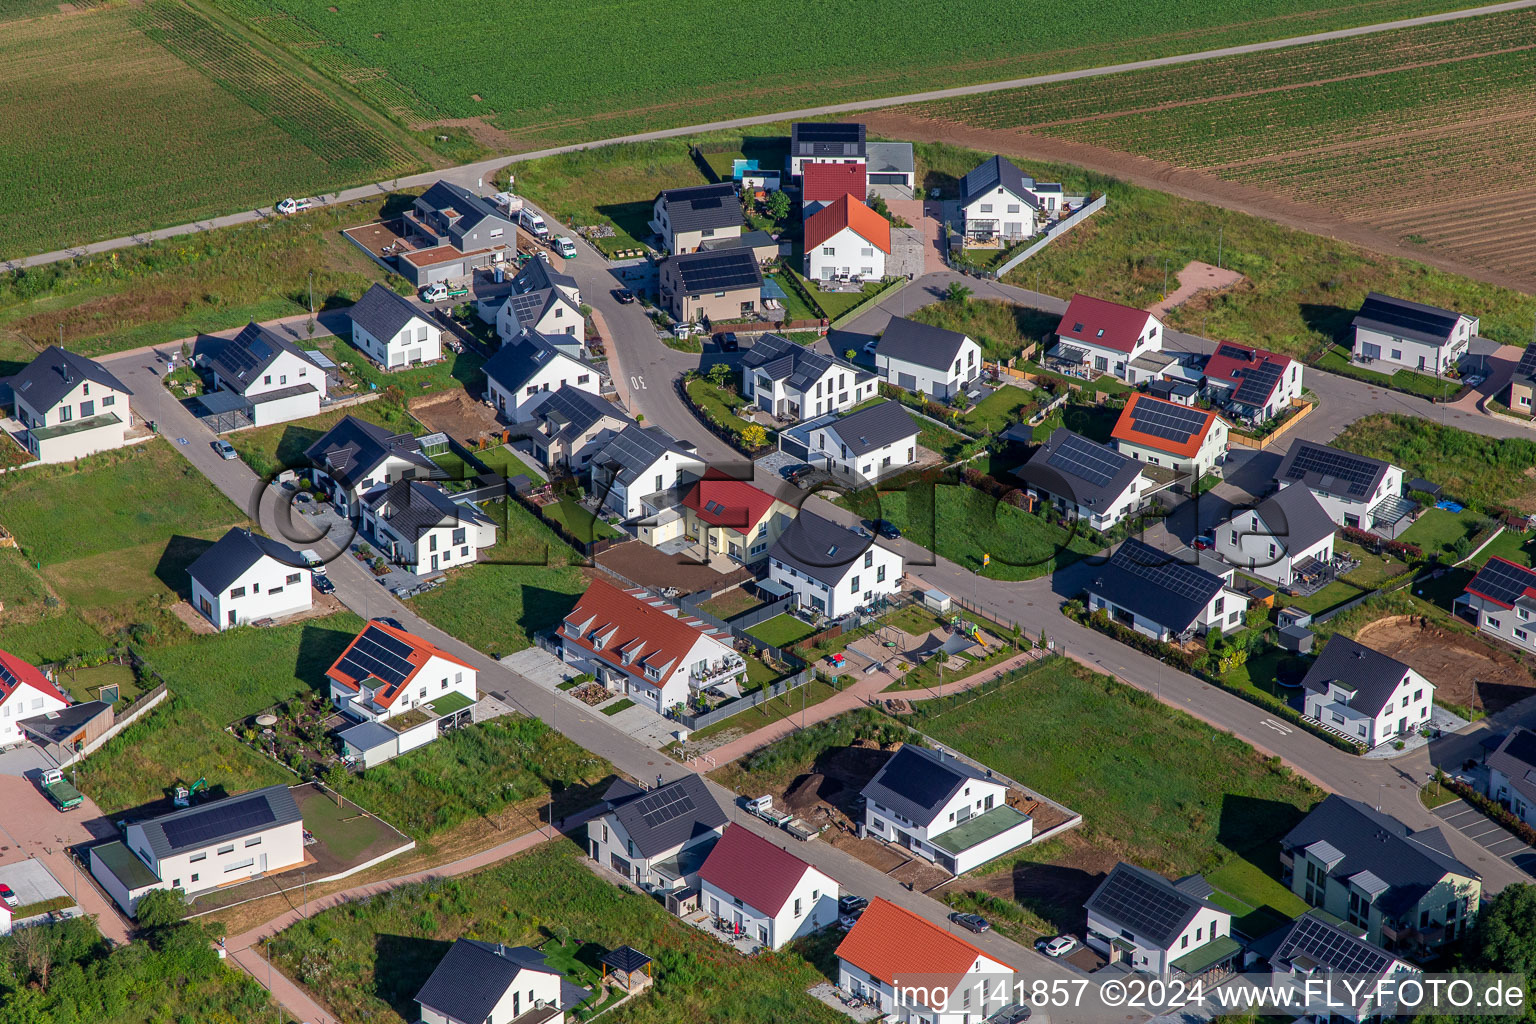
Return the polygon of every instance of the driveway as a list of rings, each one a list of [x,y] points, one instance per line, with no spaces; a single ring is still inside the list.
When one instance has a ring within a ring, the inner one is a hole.
[[[1458,799],[1436,808],[1435,813],[1447,823],[1491,852],[1529,874],[1536,873],[1536,850],[1463,800]]]

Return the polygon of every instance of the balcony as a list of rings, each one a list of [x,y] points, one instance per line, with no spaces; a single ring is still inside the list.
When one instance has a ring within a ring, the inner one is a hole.
[[[713,663],[703,670],[694,669],[690,674],[690,683],[694,688],[703,689],[723,682],[731,681],[746,672],[745,660],[734,654]]]

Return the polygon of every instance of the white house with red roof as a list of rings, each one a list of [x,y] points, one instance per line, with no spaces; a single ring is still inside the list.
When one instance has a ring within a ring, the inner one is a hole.
[[[1482,631],[1497,637],[1524,650],[1536,653],[1536,571],[1495,555],[1482,566],[1455,603]]]
[[[846,194],[862,200],[869,194],[866,163],[811,163],[804,166],[802,174],[802,215],[807,218]]]
[[[557,630],[563,661],[581,671],[592,672],[600,684],[660,714],[687,701],[694,692],[715,687],[728,696],[737,696],[746,677],[746,662],[732,647],[730,638],[643,588],[624,590],[596,578]]]
[[[715,845],[699,870],[701,905],[709,915],[739,935],[746,936],[774,950],[838,921],[839,883],[810,864],[739,824],[729,824]]]
[[[1197,478],[1213,470],[1228,448],[1229,425],[1213,411],[1190,407],[1160,399],[1144,392],[1131,395],[1112,432],[1112,438],[1117,451],[1148,464],[1166,467]]]
[[[436,718],[454,714],[477,702],[477,669],[423,638],[376,618],[368,623],[327,671],[330,698],[340,711],[361,722],[385,723],[416,708]]]
[[[684,496],[682,506],[684,513],[684,531],[687,537],[705,547],[711,555],[720,554],[740,563],[750,564],[766,559],[770,548],[797,515],[799,510],[745,481],[733,479],[712,470]]]
[[[832,201],[807,219],[804,226],[804,247],[807,277],[821,281],[856,277],[868,280],[879,280],[885,276],[886,259],[892,252],[891,227],[889,222],[858,198],[845,194]]]
[[[912,912],[880,898],[874,898],[836,950],[839,966],[838,988],[865,999],[887,1014],[884,1020],[913,1024],[977,1024],[1014,1001],[1015,969],[945,929]]]
[[[21,721],[63,709],[70,704],[69,699],[47,679],[39,669],[27,662],[0,649],[0,748],[23,743],[26,738],[19,725]]]
[[[1302,397],[1303,364],[1289,356],[1230,342],[1221,342],[1204,367],[1205,385],[1209,398],[1240,419],[1259,422],[1274,418]]]
[[[1074,295],[1057,328],[1058,344],[1047,354],[1054,362],[1080,368],[1091,375],[1108,374],[1133,383],[1135,372],[1129,364],[1147,353],[1162,351],[1163,323],[1147,311],[1080,294]]]

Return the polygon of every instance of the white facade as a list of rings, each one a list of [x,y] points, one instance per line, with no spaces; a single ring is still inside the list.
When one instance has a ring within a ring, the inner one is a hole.
[[[814,868],[808,866],[777,914],[756,908],[735,898],[731,893],[705,879],[700,879],[701,906],[712,918],[728,920],[743,934],[774,950],[837,922],[840,888],[835,880]]]
[[[22,743],[26,738],[18,724],[22,720],[60,710],[68,706],[67,702],[24,681],[18,683],[8,696],[0,704],[0,748]]]
[[[845,227],[806,253],[806,276],[814,280],[831,280],[838,277],[858,276],[870,281],[884,278],[887,253],[873,242],[864,238],[850,227]]]
[[[1033,820],[1026,816],[1010,827],[972,845],[956,850],[954,842],[944,843],[941,837],[972,819],[1006,806],[1007,787],[990,781],[970,780],[927,822],[914,821],[872,799],[866,802],[865,823],[868,833],[937,864],[958,875],[1025,845],[1033,839]]]
[[[488,395],[499,415],[513,422],[525,422],[533,418],[534,413],[550,393],[564,386],[570,386],[595,395],[602,393],[599,373],[591,366],[560,352],[550,349],[550,356],[514,389],[492,377],[487,378]]]
[[[877,395],[879,381],[873,377],[859,382],[860,370],[846,363],[835,361],[813,382],[808,382],[803,389],[789,386],[788,379],[774,381],[760,368],[743,368],[743,395],[757,407],[790,422],[845,411]]]
[[[477,703],[477,670],[433,654],[410,677],[402,690],[387,707],[374,704],[375,697],[388,687],[386,683],[374,688],[364,683],[356,691],[333,679],[327,679],[330,699],[339,710],[358,720],[384,721],[406,713],[419,705],[435,701],[451,693],[457,693]],[[423,744],[435,737],[435,733],[423,740]]]
[[[1214,418],[1199,447],[1192,457],[1152,447],[1147,444],[1119,438],[1114,439],[1116,451],[1151,465],[1169,467],[1182,474],[1197,479],[1215,470],[1218,459],[1225,454],[1228,448],[1228,424],[1218,416]]]
[[[886,1014],[882,1020],[899,1024],[979,1024],[1003,1006],[1015,1001],[1014,971],[1005,964],[984,955],[979,955],[957,985],[946,993],[931,994],[925,1002],[904,987],[900,994],[890,982],[875,977],[849,961],[839,958],[838,988],[864,998]]]
[[[1378,713],[1374,714],[1350,706],[1355,691],[1333,679],[1326,693],[1306,692],[1305,703],[1306,715],[1373,748],[1383,743],[1414,732],[1429,722],[1432,715],[1434,685],[1411,667]]]
[[[83,380],[48,410],[33,407],[22,392],[15,393],[15,416],[27,430],[23,436],[24,444],[35,457],[46,463],[66,462],[123,445],[132,420],[129,394],[97,381]]]
[[[420,575],[444,569],[476,563],[480,549],[495,546],[496,524],[472,519],[467,511],[462,519],[443,523],[424,530],[414,538],[396,529],[365,504],[362,510],[363,526],[375,540],[375,545],[387,559],[413,573]]]
[[[649,507],[643,499],[663,492],[670,497],[682,483],[701,479],[705,473],[705,463],[698,458],[667,449],[643,471],[636,472],[628,483],[618,474],[609,472],[602,465],[602,453],[595,457],[593,467],[593,490],[602,495],[604,507],[626,520],[657,513],[663,509]]]
[[[1371,529],[1370,513],[1384,498],[1401,495],[1403,486],[1403,470],[1395,465],[1389,467],[1382,476],[1382,480],[1370,495],[1358,499],[1347,495],[1338,495],[1313,487],[1312,492],[1329,516],[1337,525],[1365,529]],[[1280,486],[1306,486],[1291,481],[1279,480]]]
[[[833,618],[841,617],[867,605],[877,597],[898,594],[904,569],[901,555],[875,542],[852,563],[830,572],[837,574],[835,584],[811,577],[774,556],[769,559],[769,579],[790,588],[796,596],[798,605]]]
[[[1283,586],[1289,586],[1293,583],[1295,567],[1310,557],[1325,563],[1333,558],[1335,537],[1333,533],[1292,551],[1289,539],[1284,533],[1284,524],[1268,525],[1253,509],[1241,512],[1215,529],[1215,551],[1227,563],[1251,574]]]
[[[273,619],[308,611],[312,608],[312,574],[309,569],[287,565],[270,556],[264,555],[224,590],[214,593],[195,577],[191,578],[191,596],[193,607],[219,629],[223,630],[265,619]]]
[[[129,823],[122,842],[160,879],[160,884],[151,888],[180,889],[189,896],[274,871],[296,866],[304,860],[303,823],[297,820],[180,852],[159,860],[153,852],[141,823]]]
[[[1122,380],[1132,381],[1133,374],[1129,366],[1132,361],[1146,353],[1162,351],[1163,335],[1163,324],[1148,312],[1130,352],[1082,338],[1057,334],[1060,345],[1085,352],[1080,364],[1097,374],[1108,374]],[[1057,358],[1066,359],[1065,355],[1057,349]]]
[[[682,851],[717,842],[725,825],[713,831],[703,830],[676,846],[661,850],[649,858],[641,854],[615,813],[611,812],[587,822],[588,854],[595,862],[646,889],[672,890],[694,882],[697,873],[685,879],[656,872],[655,866],[676,858]]]
[[[1520,821],[1529,824],[1536,819],[1536,807],[1503,771],[1490,765],[1487,795],[1496,802],[1506,804],[1510,811]]]
[[[1078,504],[1071,496],[1055,494],[1036,484],[1026,484],[1026,491],[1045,503],[1052,504],[1065,515],[1084,521],[1095,530],[1102,531],[1111,529],[1125,519],[1135,515],[1146,503],[1146,495],[1151,489],[1151,484],[1143,474],[1139,472],[1110,503],[1107,510]]]
[[[1214,631],[1220,633],[1242,627],[1249,603],[1247,596],[1224,586],[1204,607],[1193,623],[1195,633],[1202,634]],[[1089,587],[1089,612],[1105,610],[1112,620],[1160,641],[1168,641],[1184,628],[1182,624],[1171,627],[1118,605],[1103,595],[1095,592]]]
[[[244,396],[252,404],[252,421],[258,426],[319,415],[322,400],[328,395],[326,373],[314,363],[284,348],[261,373],[249,380],[223,380],[215,370],[213,376],[216,385]],[[307,385],[314,389],[277,398],[265,397],[284,392]]]
[[[1466,596],[1468,606],[1480,631],[1487,633],[1527,651],[1536,653],[1536,614],[1529,599],[1522,597],[1514,607],[1506,607],[1475,594],[1469,592]]]
[[[730,646],[713,636],[700,633],[686,656],[673,663],[668,671],[636,663],[630,666],[616,665],[573,643],[562,643],[562,660],[580,671],[592,672],[598,681],[613,692],[626,696],[660,714],[687,702],[693,689],[697,688],[696,675],[717,664],[740,663],[743,672],[745,665]],[[733,681],[736,674],[722,680]]]
[[[556,299],[545,306],[537,317],[530,317],[526,322],[519,317],[511,301],[504,302],[496,309],[495,324],[498,336],[505,344],[526,329],[547,335],[570,335],[575,336],[584,334],[584,319],[578,306],[566,300],[564,289],[555,289]]]
[[[562,1001],[561,975],[550,970],[543,971],[524,968],[516,973],[503,994],[485,1016],[484,1024],[510,1024],[535,1010],[539,1002],[545,1002],[550,1009],[538,1011],[540,1024],[564,1024],[567,1018],[565,1012],[558,1009]],[[467,1024],[423,1004],[418,1004],[420,1009],[420,1024]],[[478,1021],[468,1024],[482,1024]]]
[[[901,471],[916,462],[918,432],[915,426],[911,435],[862,453],[856,453],[838,433],[838,423],[834,422],[811,431],[808,439],[809,463],[823,466],[835,472],[872,482]]]
[[[1467,350],[1471,339],[1478,331],[1479,319],[1461,314],[1450,338],[1439,344],[1399,337],[1375,328],[1356,326],[1352,358],[1358,361],[1379,362],[1432,374],[1441,374],[1454,367]]]
[[[1109,958],[1112,963],[1124,963],[1139,971],[1154,975],[1168,975],[1173,962],[1215,939],[1230,935],[1231,913],[1206,906],[1199,909],[1181,932],[1166,944],[1136,933],[1119,922],[1104,917],[1090,907],[1087,914],[1086,945]],[[1128,944],[1133,948],[1127,949],[1111,946],[1117,940],[1121,946]]]
[[[386,457],[379,465],[349,488],[317,467],[310,470],[312,476],[319,482],[326,482],[334,506],[338,511],[350,516],[360,515],[362,497],[376,487],[388,485],[407,478],[425,476],[425,470],[416,463],[392,455]]]
[[[954,359],[944,367],[933,367],[903,359],[894,358],[876,351],[877,371],[886,382],[912,392],[921,393],[940,401],[948,400],[978,378],[981,372],[981,348],[975,341],[967,337],[961,345]]]
[[[437,325],[421,317],[413,318],[391,338],[384,339],[376,338],[360,324],[354,321],[352,327],[352,343],[375,361],[390,369],[401,368],[412,364],[437,361],[442,358],[441,331]]]
[[[962,210],[966,237],[974,239],[1000,238],[1006,241],[1017,241],[1033,236],[1037,230],[1037,212],[1034,204],[999,184],[985,194],[973,197]],[[1047,194],[1053,203],[1059,200],[1059,195]]]

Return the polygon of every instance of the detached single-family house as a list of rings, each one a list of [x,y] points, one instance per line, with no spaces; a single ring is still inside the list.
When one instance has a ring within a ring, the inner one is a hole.
[[[582,304],[582,300],[579,285],[574,277],[555,270],[548,260],[537,258],[528,261],[512,280],[512,292],[518,294],[551,289],[557,290],[571,306],[578,307]]]
[[[917,462],[919,425],[898,401],[888,400],[851,413],[809,424],[806,443],[808,463],[824,467],[852,486],[859,487],[899,472]]]
[[[385,285],[376,282],[346,313],[352,324],[351,340],[354,346],[386,369],[399,369],[415,364],[435,362],[442,358],[441,329],[423,311]]]
[[[697,885],[699,870],[730,820],[702,776],[690,773],[671,783],[647,790],[621,779],[613,782],[603,796],[603,813],[587,822],[588,853],[594,861],[644,889],[663,892]]]
[[[756,406],[783,420],[791,422],[844,411],[877,395],[878,381],[873,374],[835,357],[819,353],[776,334],[766,334],[742,356],[742,394]]]
[[[886,260],[892,253],[891,228],[889,221],[853,195],[843,195],[833,200],[808,218],[804,226],[804,246],[807,277],[821,282],[842,279],[879,280],[885,276]]]
[[[436,485],[416,480],[401,480],[385,487],[376,488],[363,498],[362,529],[383,557],[410,572],[421,575],[476,562],[480,550],[494,546],[498,526],[492,518],[470,503],[456,504]]]
[[[732,639],[642,588],[623,590],[601,579],[594,579],[558,629],[563,661],[581,671],[593,673],[597,681],[616,694],[627,696],[660,714],[689,700],[694,693],[711,687],[736,696],[747,675],[746,663],[732,646]]]
[[[907,743],[902,745],[860,792],[865,801],[865,825],[867,833],[931,861],[954,874],[961,874],[1029,843],[1033,837],[1033,818],[1007,804],[1008,785],[954,756]]]
[[[789,169],[791,177],[801,177],[806,163],[853,163],[862,165],[867,163],[866,136],[865,127],[862,123],[796,122],[791,125]]]
[[[259,426],[318,415],[328,387],[325,371],[304,351],[276,332],[252,322],[231,339],[208,338],[199,340],[196,357],[212,375],[215,387],[244,399],[243,411],[255,426]]]
[[[1214,972],[1221,974],[1233,968],[1243,948],[1230,936],[1231,912],[1209,900],[1214,888],[1198,873],[1173,881],[1133,864],[1120,862],[1111,870],[1085,904],[1087,915],[1086,944],[1111,961],[1152,975],[1198,977]]]
[[[1150,485],[1142,472],[1142,463],[1065,428],[1058,428],[1016,472],[1030,494],[1045,503],[1052,503],[1063,514],[1083,521],[1096,530],[1108,530],[1137,513],[1145,504]]]
[[[709,471],[683,498],[684,534],[713,554],[721,554],[737,562],[752,565],[766,558],[771,547],[796,516],[799,510],[745,481],[730,478],[717,471]]]
[[[1186,406],[1156,398],[1147,393],[1132,394],[1111,433],[1118,452],[1152,465],[1168,467],[1194,481],[1213,470],[1227,450],[1229,426],[1216,412]]]
[[[699,869],[701,905],[713,919],[726,921],[735,934],[750,937],[773,951],[838,921],[839,885],[834,879],[742,825],[729,824]]]
[[[626,520],[655,515],[678,504],[686,490],[705,475],[705,464],[692,449],[684,447],[659,427],[644,428],[633,424],[626,427],[591,459],[591,491],[601,497],[603,506]]]
[[[386,723],[415,709],[440,716],[477,702],[477,669],[427,640],[377,618],[367,623],[327,672],[330,699],[341,712],[356,721]]]
[[[585,348],[584,318],[577,303],[572,301],[565,290],[553,286],[531,290],[510,292],[496,307],[494,322],[498,336],[504,346],[525,332],[537,333],[558,340],[563,348],[575,349],[575,355],[581,355]]]
[[[1536,399],[1536,341],[1526,346],[1514,372],[1511,376],[1508,389],[1504,396],[1504,402],[1509,411],[1522,416],[1529,417],[1536,413],[1536,406],[1532,406]]]
[[[792,590],[799,606],[836,619],[881,598],[898,593],[904,570],[901,555],[877,541],[803,509],[769,552],[769,579]]]
[[[959,186],[959,203],[965,239],[973,243],[1015,242],[1033,236],[1061,207],[1063,193],[1060,184],[1040,184],[1004,157],[994,155],[963,176]]]
[[[742,206],[732,182],[722,182],[660,191],[654,202],[650,228],[662,238],[662,249],[674,255],[695,252],[705,240],[740,237],[744,222]]]
[[[301,813],[288,787],[282,784],[184,808],[165,815],[128,823],[122,840],[91,848],[91,873],[128,916],[134,916],[139,898],[155,889],[178,889],[190,897],[206,891],[299,867],[304,862],[304,831]]]
[[[670,257],[659,265],[659,303],[679,322],[691,323],[706,319],[713,321],[732,320],[753,315],[762,303],[762,275],[755,252],[749,249],[704,250]]]
[[[1369,293],[1351,324],[1354,333],[1352,360],[1368,364],[1382,362],[1433,374],[1442,374],[1456,367],[1480,328],[1477,317],[1373,292]]]
[[[0,749],[22,743],[26,739],[19,724],[22,720],[62,710],[70,704],[70,700],[33,665],[10,653],[0,649]]]
[[[1413,668],[1338,633],[1331,638],[1302,681],[1305,694],[1304,715],[1370,748],[1412,733],[1429,723],[1432,716],[1434,685]]]
[[[406,479],[444,478],[446,474],[421,450],[420,440],[409,434],[392,434],[386,429],[348,414],[306,450],[305,455],[312,468],[311,474],[337,510],[349,516],[360,516],[362,497],[373,488]]]
[[[1124,541],[1104,564],[1098,566],[1086,586],[1089,612],[1105,611],[1114,622],[1163,642],[1242,627],[1248,606],[1248,597],[1232,588],[1232,572],[1220,575],[1131,538]]]
[[[312,572],[294,549],[244,528],[232,528],[188,567],[193,607],[221,630],[266,619],[274,619],[309,611],[312,607]]]
[[[1130,364],[1144,355],[1162,351],[1163,325],[1151,312],[1077,293],[1073,296],[1057,327],[1057,343],[1047,354],[1051,361],[1095,375],[1107,374],[1132,384],[1141,383],[1141,378]],[[1147,378],[1159,376],[1157,372],[1148,372]]]
[[[1356,1022],[1396,1019],[1396,983],[1421,974],[1421,970],[1336,923],[1325,913],[1313,909],[1296,918],[1270,957],[1271,983],[1278,989],[1285,985],[1295,992],[1294,1007],[1314,1008],[1331,1021]],[[1347,977],[1349,985],[1331,984],[1324,996],[1320,986]],[[1346,1008],[1346,1000],[1355,1001]]]
[[[902,1024],[978,1024],[1015,1002],[1015,968],[985,953],[961,937],[896,904],[875,897],[837,948],[839,989],[865,999],[888,1020]]]
[[[1264,422],[1276,417],[1300,400],[1303,392],[1303,367],[1299,361],[1277,353],[1229,342],[1221,342],[1204,367],[1205,389],[1210,398],[1236,418],[1250,422]]]
[[[35,458],[47,463],[66,462],[123,445],[132,420],[129,399],[132,392],[98,362],[51,345],[11,379],[16,418],[25,429],[21,442]]]
[[[1434,825],[1418,831],[1362,802],[1334,794],[1325,798],[1282,839],[1281,862],[1285,882],[1304,901],[1361,930],[1367,940],[1390,950],[1436,949],[1465,935],[1475,922],[1480,907],[1482,888],[1480,874],[1454,857],[1442,829]]]
[[[517,252],[517,229],[514,218],[492,201],[448,181],[438,181],[419,197],[403,218],[408,233],[418,247],[402,253],[396,263],[398,271],[419,288],[433,283],[469,277],[474,268],[504,261]]]
[[[1486,760],[1489,771],[1487,790],[1488,797],[1506,807],[1521,821],[1529,824],[1536,819],[1536,733],[1523,726],[1516,726],[1505,736],[1496,749],[1488,754]]]
[[[844,196],[851,196],[862,200],[869,192],[865,163],[825,163],[806,164],[802,176],[801,204],[803,217],[807,218]]]
[[[1320,571],[1333,559],[1336,525],[1310,491],[1304,488],[1283,488],[1250,509],[1239,509],[1225,522],[1215,528],[1215,551],[1227,563],[1283,587],[1291,587],[1299,572]]]
[[[1536,653],[1536,571],[1495,555],[1481,567],[1455,603],[1466,608],[1464,613],[1485,633],[1495,636],[1524,650]]]
[[[545,954],[526,946],[513,946],[472,939],[457,938],[417,994],[420,1024],[565,1024],[567,1013],[593,996],[591,991],[574,984],[546,963]]]
[[[563,466],[576,475],[585,470],[591,458],[614,437],[634,422],[620,407],[602,396],[576,386],[567,385],[551,392],[533,413],[534,432],[531,437],[535,453],[541,464],[552,470]]]
[[[967,335],[900,317],[891,320],[876,345],[875,360],[878,372],[886,382],[912,392],[924,394],[938,401],[947,401],[970,386],[982,373],[981,347]]]
[[[1282,488],[1299,485],[1310,490],[1334,522],[1341,526],[1369,530],[1392,539],[1408,527],[1417,504],[1403,495],[1403,469],[1380,460],[1298,438],[1292,444],[1276,471],[1275,482]]]
[[[525,331],[506,341],[483,366],[487,381],[487,396],[502,419],[516,423],[528,422],[552,393],[564,387],[573,387],[599,396],[601,392],[601,375],[595,367],[562,351],[548,338],[536,332]]]

